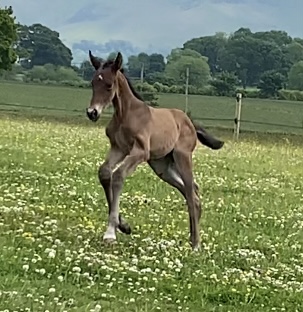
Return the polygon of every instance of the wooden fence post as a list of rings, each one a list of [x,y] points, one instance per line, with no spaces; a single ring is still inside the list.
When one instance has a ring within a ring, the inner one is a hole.
[[[241,115],[242,99],[242,93],[237,93],[236,96],[236,107],[235,111],[234,128],[234,139],[238,140],[239,136],[240,128]]]
[[[188,96],[189,80],[189,69],[187,66],[186,73],[186,79],[185,94],[185,112],[187,115],[188,111]]]

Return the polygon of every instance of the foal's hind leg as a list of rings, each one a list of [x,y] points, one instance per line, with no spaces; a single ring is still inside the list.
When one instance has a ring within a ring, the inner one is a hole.
[[[169,184],[178,190],[183,196],[186,200],[185,186],[183,181],[177,169],[172,156],[172,153],[171,153],[160,159],[155,160],[151,160],[148,162],[150,166],[160,179]],[[194,182],[195,198],[195,207],[198,217],[199,222],[202,213],[200,200],[198,192],[199,190],[198,186],[196,182]]]
[[[192,169],[192,153],[190,152],[175,149],[173,152],[173,157],[178,171],[183,181],[184,185],[184,190],[185,196],[187,203],[189,215],[190,227],[190,239],[192,246],[193,250],[198,250],[200,247],[199,223],[199,219],[202,213],[197,209],[195,202],[195,190]]]

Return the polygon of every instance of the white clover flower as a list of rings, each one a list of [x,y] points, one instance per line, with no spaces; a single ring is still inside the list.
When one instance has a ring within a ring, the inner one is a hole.
[[[52,249],[51,249],[48,254],[48,258],[52,258],[51,259],[56,257],[56,250]]]
[[[101,309],[101,305],[97,304],[93,310],[93,312],[99,312]]]
[[[81,268],[76,266],[72,268],[72,271],[76,273],[80,273],[81,272]]]
[[[28,271],[29,269],[29,265],[27,264],[23,265],[22,267],[24,271]]]

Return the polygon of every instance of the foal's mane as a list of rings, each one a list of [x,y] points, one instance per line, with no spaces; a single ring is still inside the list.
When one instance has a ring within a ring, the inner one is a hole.
[[[126,76],[123,68],[121,68],[120,71],[124,76],[128,84],[128,85],[132,92],[135,97],[140,100],[144,102],[144,100],[140,94],[135,90],[131,82],[130,83],[130,79]],[[114,64],[114,60],[108,60],[103,64],[102,68],[104,69],[113,65]]]

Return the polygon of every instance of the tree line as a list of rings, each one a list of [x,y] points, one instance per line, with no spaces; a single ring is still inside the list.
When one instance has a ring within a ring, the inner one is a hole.
[[[253,32],[248,28],[240,28],[230,35],[222,32],[213,35],[190,39],[184,43],[182,47],[172,49],[166,57],[158,53],[149,54],[142,52],[137,55],[130,56],[124,66],[127,75],[135,80],[138,89],[142,91],[159,92],[184,93],[187,67],[189,71],[189,93],[198,94],[229,96],[240,90],[246,95],[252,97],[275,97],[298,100],[303,100],[302,92],[303,88],[303,38],[292,38],[287,32],[275,30]],[[61,83],[85,87],[91,79],[93,72],[93,68],[88,60],[84,60],[80,66],[72,66],[73,55],[71,51],[60,39],[59,33],[41,24],[25,25],[16,24],[12,7],[0,9],[0,29],[5,30],[0,32],[0,68],[3,78],[10,79],[14,77],[27,81],[46,83]],[[114,52],[107,57],[111,58],[115,56]],[[138,82],[143,77],[144,83]],[[13,65],[17,60],[19,65]]]

